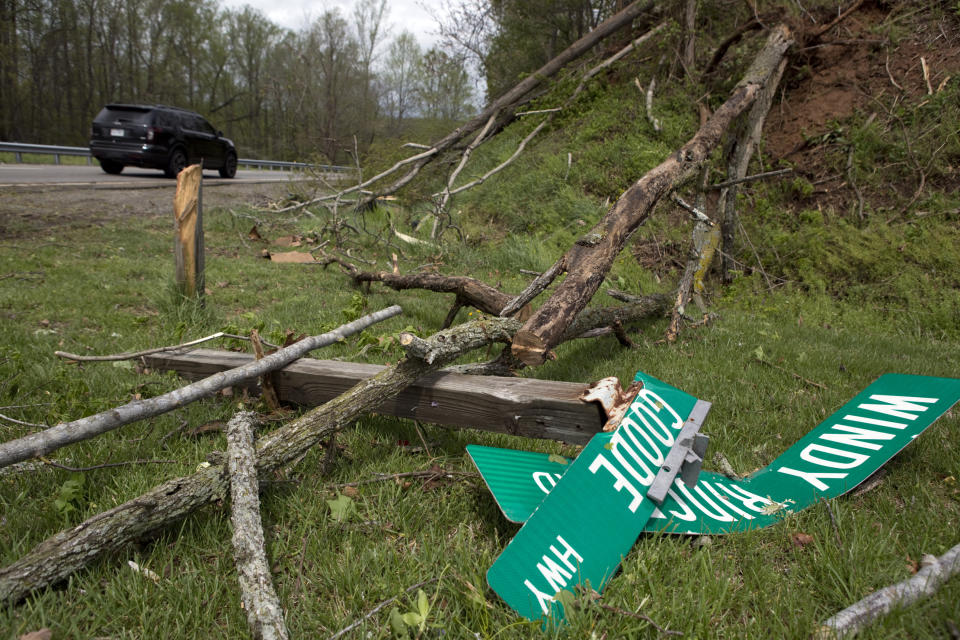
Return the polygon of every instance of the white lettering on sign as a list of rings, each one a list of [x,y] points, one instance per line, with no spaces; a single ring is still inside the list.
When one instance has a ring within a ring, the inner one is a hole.
[[[583,557],[568,543],[558,534],[555,539],[563,549],[562,553],[555,545],[550,545],[549,549],[553,556],[544,554],[536,565],[541,574],[547,581],[554,594],[560,591],[567,586],[568,582],[577,571],[577,566],[573,561],[583,562]],[[535,595],[539,606],[544,614],[549,614],[549,603],[555,602],[555,597],[538,589],[530,580],[526,579],[523,584]]]
[[[829,488],[827,484],[820,479],[832,478],[841,479],[846,477],[848,473],[822,472],[817,472],[801,471],[786,467],[781,467],[776,471],[789,475],[799,477],[818,489],[824,491]]]
[[[611,462],[607,460],[603,454],[598,454],[588,469],[595,474],[600,467],[604,468],[617,480],[614,484],[614,488],[618,493],[621,489],[626,488],[633,498],[628,507],[631,512],[635,512],[636,510],[643,501],[644,497]]]
[[[556,482],[562,477],[561,474],[551,474],[547,472],[542,472],[538,471],[533,473],[532,476],[535,483],[544,494],[548,494],[556,485]],[[544,485],[549,483],[549,488]]]
[[[921,412],[926,411],[929,407],[916,404],[914,402],[933,403],[937,402],[938,398],[928,398],[882,395],[871,395],[869,399],[884,403],[886,404],[861,404],[858,408],[868,411],[885,414],[894,417],[910,420],[915,420],[917,416],[906,412],[910,411]]]
[[[634,451],[622,436],[623,427],[621,422],[621,428],[614,433],[610,441],[610,450],[615,458],[641,485],[646,486],[651,485],[655,477],[656,473],[648,467],[644,460],[642,460],[636,451]],[[626,460],[621,449],[629,455],[630,461]],[[643,474],[637,471],[637,467],[643,470]]]
[[[894,434],[890,433],[875,431],[842,424],[832,425],[831,429],[845,433],[827,433],[821,436],[820,439],[855,447],[865,448],[873,450],[879,450],[881,445],[874,442],[866,442],[869,440],[877,440],[886,441],[894,438]]]
[[[678,431],[682,428],[684,421],[673,408],[669,405],[656,393],[644,387],[637,395],[635,401],[631,404],[631,409],[650,430],[653,436],[659,440],[662,444],[668,447],[672,446],[674,442],[674,435],[670,430]],[[674,419],[669,427],[659,418],[663,411]],[[660,427],[660,434],[643,415],[645,412],[649,418]]]
[[[675,439],[673,431],[683,427],[683,418],[656,393],[648,389],[641,389],[631,406],[629,413],[621,422],[606,447],[611,452],[619,467],[615,465],[602,454],[598,454],[588,469],[595,474],[602,466],[615,478],[614,489],[619,492],[624,489],[633,497],[628,507],[631,512],[635,512],[645,498],[627,476],[631,477],[641,486],[648,486],[652,484],[658,470],[665,460],[661,445],[672,446]],[[647,441],[649,448],[641,445],[640,437]],[[669,425],[662,420],[661,416],[669,420]]]
[[[848,414],[844,416],[826,432],[818,436],[818,440],[853,448],[867,449],[875,451],[882,449],[882,443],[893,439],[896,434],[844,424],[840,422],[851,422],[891,429],[903,430],[908,424],[869,416]],[[872,402],[858,405],[859,411],[876,413],[903,420],[912,421],[918,417],[918,413],[929,409],[927,405],[938,402],[939,398],[914,397],[876,394],[869,397]],[[870,459],[870,455],[812,442],[801,451],[800,458],[816,467],[832,469],[855,469]],[[845,478],[849,473],[829,472],[813,469],[794,469],[783,465],[777,472],[798,477],[819,490],[826,491],[830,487],[824,480]]]
[[[736,519],[750,520],[755,518],[749,511],[759,514],[766,514],[766,510],[773,500],[750,492],[735,484],[730,484],[720,481],[709,482],[701,479],[696,486],[696,492],[702,496],[704,489],[713,494],[724,507],[740,515],[742,518],[731,518],[730,514],[720,509],[712,500],[708,501],[717,511],[709,510],[689,493],[684,486],[676,491],[671,488],[667,494],[681,511],[669,510],[667,515],[659,509],[654,510],[652,517],[658,519],[675,519],[688,522],[693,522],[699,519],[709,519],[721,522],[730,522]],[[684,483],[678,478],[675,482],[678,487]],[[681,494],[690,496],[689,503]]]
[[[858,466],[867,460],[869,456],[865,454],[847,452],[847,451],[814,443],[809,445],[802,450],[800,454],[801,459],[821,466],[838,469],[850,469]],[[840,459],[820,457],[817,453],[835,457]]]
[[[700,502],[690,491],[686,486],[682,479],[678,478],[674,481],[674,485],[684,497],[685,501],[692,505],[698,511],[707,517],[716,520],[724,522],[730,522],[734,520],[732,516],[717,505],[705,495],[699,485],[695,486],[695,491],[716,511],[711,511]]]

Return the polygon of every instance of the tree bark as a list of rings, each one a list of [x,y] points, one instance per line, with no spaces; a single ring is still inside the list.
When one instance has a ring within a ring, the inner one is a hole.
[[[251,633],[255,640],[285,640],[288,636],[281,605],[273,585],[265,550],[265,543],[260,511],[259,486],[256,470],[256,459],[253,443],[256,413],[241,411],[233,416],[226,428],[231,495],[231,521],[233,529],[232,541],[243,603]]]
[[[448,276],[432,273],[402,275],[385,271],[380,272],[355,272],[350,274],[356,284],[371,282],[380,282],[396,290],[415,289],[423,289],[439,293],[452,293],[456,295],[454,306],[471,306],[485,313],[498,317],[506,305],[514,298],[479,280],[464,276]],[[525,320],[529,315],[529,310],[520,309],[520,317]]]
[[[162,414],[250,378],[259,376],[288,364],[312,350],[337,342],[375,323],[397,315],[403,310],[398,306],[393,306],[354,321],[330,332],[303,340],[243,367],[216,375],[154,398],[135,401],[119,407],[75,421],[59,424],[51,428],[0,444],[0,468],[34,457],[47,454],[64,446],[94,437],[133,422]]]
[[[736,205],[736,199],[740,184],[745,176],[754,150],[760,143],[765,120],[771,106],[778,85],[786,66],[786,60],[780,60],[759,93],[755,102],[750,111],[742,131],[735,141],[728,160],[728,169],[727,182],[732,182],[729,187],[721,191],[720,200],[724,201],[721,231],[723,245],[721,275],[723,281],[729,283],[732,279],[731,271],[736,253],[735,240],[738,221]]]
[[[658,201],[679,183],[693,174],[707,158],[733,120],[751,106],[763,86],[778,67],[785,53],[792,43],[789,30],[784,25],[773,30],[766,44],[730,97],[677,153],[649,172],[623,194],[600,222],[569,249],[561,259],[568,274],[554,293],[531,317],[513,339],[512,354],[531,367],[543,363],[573,319],[587,304],[602,283],[617,256],[641,223],[647,219]]]
[[[825,621],[814,637],[821,638],[835,638],[853,634],[895,608],[905,606],[934,594],[947,579],[960,572],[960,543],[939,558],[933,557],[911,578],[875,592]]]

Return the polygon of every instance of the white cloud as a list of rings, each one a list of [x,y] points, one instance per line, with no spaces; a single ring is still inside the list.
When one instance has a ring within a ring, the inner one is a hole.
[[[262,12],[268,19],[282,27],[294,30],[298,30],[320,15],[326,10],[337,8],[349,20],[357,0],[221,0],[221,7],[239,9],[246,4]],[[435,12],[439,12],[441,0],[388,0],[386,22],[390,27],[390,35],[396,35],[405,30],[412,32],[423,47],[429,47],[437,41],[437,26],[430,12],[424,6]]]

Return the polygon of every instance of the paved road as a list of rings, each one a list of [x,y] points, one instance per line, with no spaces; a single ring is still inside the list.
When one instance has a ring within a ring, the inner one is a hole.
[[[0,188],[22,186],[81,186],[94,185],[98,187],[141,188],[175,186],[175,181],[165,177],[161,171],[126,167],[121,175],[110,175],[105,173],[95,164],[90,166],[62,165],[0,164]],[[248,170],[241,167],[233,180],[221,179],[216,171],[204,171],[204,182],[210,184],[242,182],[246,184],[287,182],[294,174],[284,171],[268,171]]]

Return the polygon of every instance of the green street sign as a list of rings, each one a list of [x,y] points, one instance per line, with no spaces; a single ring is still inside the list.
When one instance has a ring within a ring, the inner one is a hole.
[[[723,534],[765,527],[778,521],[785,513],[799,511],[815,503],[820,497],[833,498],[848,492],[866,479],[960,400],[960,380],[895,374],[882,376],[762,470],[738,482],[717,473],[702,471],[694,489],[677,480],[663,503],[644,526],[643,530],[682,534]],[[505,515],[514,522],[525,522],[570,465],[558,456],[469,445],[467,449]]]
[[[646,492],[697,401],[694,397],[639,372],[636,379],[644,383],[616,430],[595,435],[508,545],[487,573],[488,583],[516,612],[530,619],[550,618],[559,622],[563,616],[561,590],[573,593],[575,585],[583,585],[601,591],[651,516],[656,505],[646,497]]]

